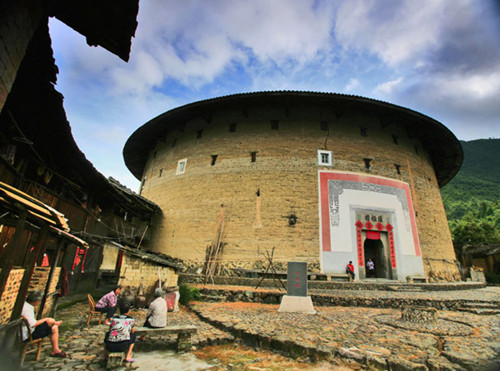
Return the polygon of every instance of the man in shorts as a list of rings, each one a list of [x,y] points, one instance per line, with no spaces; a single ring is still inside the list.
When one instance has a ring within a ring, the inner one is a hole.
[[[54,319],[49,317],[36,320],[34,308],[39,304],[43,296],[42,291],[32,291],[27,297],[23,307],[21,315],[27,320],[29,327],[23,326],[23,341],[27,341],[29,338],[28,332],[30,330],[33,340],[49,336],[51,341],[52,349],[51,356],[56,357],[67,357],[67,353],[63,351],[59,348],[59,327],[62,323],[62,321],[57,321]]]

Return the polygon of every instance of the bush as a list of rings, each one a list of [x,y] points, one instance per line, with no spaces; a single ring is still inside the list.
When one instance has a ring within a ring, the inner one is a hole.
[[[179,292],[180,296],[179,300],[180,304],[184,305],[188,305],[191,301],[196,301],[200,299],[200,295],[199,290],[198,288],[194,288],[184,284],[179,285]]]

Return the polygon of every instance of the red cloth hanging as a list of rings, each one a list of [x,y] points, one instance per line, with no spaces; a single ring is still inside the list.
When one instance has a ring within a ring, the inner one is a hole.
[[[366,234],[366,238],[372,240],[380,240],[380,232],[372,231],[367,231]]]

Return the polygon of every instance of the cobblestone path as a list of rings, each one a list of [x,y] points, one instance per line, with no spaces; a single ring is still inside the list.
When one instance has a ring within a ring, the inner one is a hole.
[[[435,333],[428,327],[411,326],[404,328],[387,324],[387,318],[397,320],[400,316],[400,309],[356,307],[316,307],[317,315],[277,312],[278,305],[256,303],[230,302],[219,303],[197,302],[189,309],[183,308],[178,312],[169,314],[168,321],[170,325],[196,325],[199,331],[193,338],[193,344],[199,349],[206,345],[221,344],[237,340],[256,347],[268,348],[301,359],[320,359],[333,363],[337,360],[343,360],[356,369],[439,370],[493,370],[500,365],[493,362],[500,360],[500,315],[479,315],[474,313],[445,310],[438,311],[438,321],[446,321],[448,333]],[[33,354],[27,354],[24,369],[81,370],[103,370],[102,355],[102,344],[107,326],[97,325],[95,320],[87,327],[87,304],[80,303],[58,311],[56,317],[64,321],[61,330],[61,346],[70,356],[64,359],[49,357],[50,347],[46,340],[40,361],[35,363]],[[455,297],[459,300],[488,301],[497,305],[500,298],[500,288],[488,288],[463,292],[417,293],[428,300]],[[380,297],[397,297],[404,301],[404,295],[411,296],[416,293],[381,292],[339,292],[334,295],[359,295],[376,300]],[[141,352],[173,345],[173,339],[151,339],[137,345],[136,357],[140,357]],[[144,319],[146,310],[134,310],[133,315],[140,325]]]

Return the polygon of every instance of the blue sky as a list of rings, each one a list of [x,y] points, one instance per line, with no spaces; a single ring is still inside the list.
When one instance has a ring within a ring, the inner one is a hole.
[[[139,182],[127,170],[122,157],[122,149],[128,137],[141,125],[165,111],[193,101],[242,92],[277,90],[300,90],[354,94],[385,101],[418,111],[444,123],[459,139],[500,138],[500,4],[493,0],[283,0],[142,0],[139,5],[138,26],[132,45],[130,60],[127,64],[102,48],[87,46],[85,38],[55,19],[50,20],[50,30],[56,63],[59,68],[57,88],[64,96],[64,105],[76,142],[82,151],[100,172],[117,179],[137,192]]]

